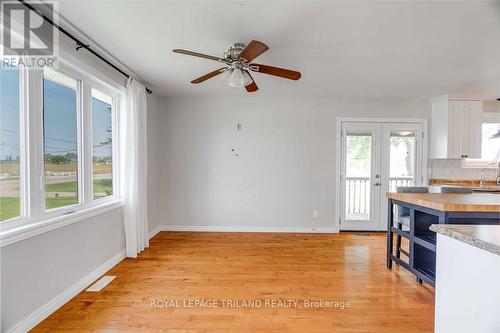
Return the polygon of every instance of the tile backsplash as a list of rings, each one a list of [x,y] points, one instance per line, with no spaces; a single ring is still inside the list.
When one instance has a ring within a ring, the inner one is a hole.
[[[481,170],[480,168],[463,168],[463,160],[457,159],[437,159],[430,161],[430,174],[428,175],[429,179],[481,179],[483,176],[486,179],[495,179],[497,175],[497,169],[492,169],[490,168]]]

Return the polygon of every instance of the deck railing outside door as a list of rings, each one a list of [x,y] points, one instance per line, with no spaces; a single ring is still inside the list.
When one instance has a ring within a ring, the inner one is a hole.
[[[346,177],[346,202],[345,206],[346,212],[346,219],[350,220],[369,219],[370,199],[370,177]],[[413,177],[389,177],[389,192],[395,192],[398,186],[414,186]]]

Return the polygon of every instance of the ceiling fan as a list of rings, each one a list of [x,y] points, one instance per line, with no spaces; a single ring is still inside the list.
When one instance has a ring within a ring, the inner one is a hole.
[[[223,58],[199,53],[181,49],[174,49],[173,52],[217,61],[224,64],[224,67],[220,68],[191,81],[194,84],[198,84],[218,75],[223,74],[222,79],[229,85],[235,87],[245,87],[248,92],[254,92],[258,90],[258,86],[253,79],[250,72],[256,72],[280,77],[293,80],[298,80],[301,76],[301,72],[251,62],[260,55],[270,48],[260,41],[252,40],[248,45],[244,43],[236,43],[228,48],[224,53]]]

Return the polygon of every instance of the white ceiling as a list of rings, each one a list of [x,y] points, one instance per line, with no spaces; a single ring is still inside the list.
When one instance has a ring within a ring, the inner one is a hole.
[[[473,1],[428,2],[418,1],[370,2],[352,1],[341,2],[279,1],[220,1],[216,2],[113,0],[64,0],[59,3],[61,15],[140,76],[159,94],[167,96],[239,96],[248,94],[242,89],[231,88],[216,78],[195,86],[188,81],[220,67],[217,62],[171,53],[172,48],[181,48],[219,56],[229,44],[239,41],[247,42],[254,38],[265,43],[271,48],[256,60],[261,63],[302,71],[302,78],[298,81],[291,81],[261,74],[253,74],[260,89],[255,96],[365,98],[428,98],[447,93],[452,95],[500,97],[500,2]]]

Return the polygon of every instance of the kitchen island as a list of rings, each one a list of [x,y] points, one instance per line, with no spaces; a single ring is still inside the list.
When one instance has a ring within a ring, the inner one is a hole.
[[[500,333],[500,226],[486,225],[446,225],[440,224],[431,226],[431,230],[437,233],[436,293],[435,310],[435,333],[458,332],[471,332],[494,333]]]
[[[395,193],[387,192],[388,203],[387,252],[387,267],[391,270],[393,261],[398,264],[416,276],[418,282],[425,282],[433,286],[435,285],[436,259],[436,234],[428,228],[434,224],[472,224],[483,225],[500,224],[500,195],[485,193],[460,194],[456,193]],[[404,230],[394,225],[394,218],[395,206],[406,207],[409,211],[410,223],[409,230]],[[407,239],[409,244],[409,250],[407,254],[408,261],[403,260],[398,254],[394,255],[394,235]]]

